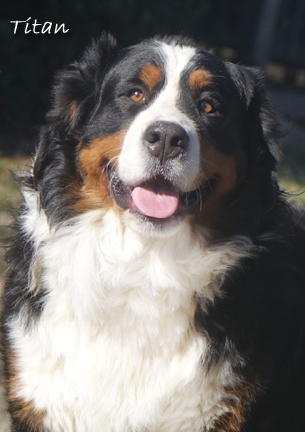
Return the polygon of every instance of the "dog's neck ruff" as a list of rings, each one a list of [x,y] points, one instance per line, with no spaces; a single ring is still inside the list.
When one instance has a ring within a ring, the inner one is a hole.
[[[201,307],[205,307],[221,294],[221,287],[223,276],[229,268],[238,264],[241,258],[247,255],[251,247],[249,239],[241,238],[215,246],[208,246],[200,229],[194,229],[187,219],[180,223],[178,230],[171,235],[159,236],[145,236],[124,225],[116,211],[95,210],[78,217],[54,230],[50,230],[44,211],[31,208],[36,197],[30,196],[31,203],[27,216],[24,220],[25,228],[34,241],[36,254],[33,264],[33,272],[38,268],[43,269],[44,278],[40,282],[47,290],[49,298],[63,296],[75,320],[82,324],[86,323],[104,329],[109,327],[109,331],[116,329],[120,333],[128,335],[139,332],[137,343],[141,340],[140,334],[144,331],[143,340],[151,345],[150,325],[155,329],[157,322],[169,321],[177,314],[183,322],[182,327],[186,330],[194,319],[195,305],[195,297],[201,297]],[[178,339],[170,336],[172,329],[168,326],[169,342]],[[46,304],[46,309],[54,304],[50,301]],[[159,343],[163,340],[157,332]],[[55,308],[53,312],[55,317],[57,313]]]
[[[201,297],[201,305],[208,312],[208,304],[221,294],[222,278],[229,268],[238,264],[241,258],[248,254],[250,249],[246,239],[237,239],[222,246],[209,247],[200,232],[195,233],[186,219],[176,234],[165,238],[146,237],[124,226],[115,211],[92,211],[55,230],[50,230],[43,210],[34,209],[35,194],[25,195],[31,203],[27,215],[23,218],[24,229],[34,242],[36,252],[32,278],[37,282],[41,273],[40,288],[45,294],[45,302],[39,321],[26,327],[22,313],[10,323],[14,349],[20,369],[18,379],[23,382],[18,395],[22,400],[31,400],[37,410],[45,413],[44,423],[50,430],[72,432],[76,423],[79,431],[99,432],[102,423],[106,432],[135,431],[199,431],[204,427],[210,431],[216,418],[228,410],[226,388],[235,386],[236,378],[229,363],[223,360],[208,372],[203,364],[208,342],[204,336],[196,331],[194,321],[196,298]]]

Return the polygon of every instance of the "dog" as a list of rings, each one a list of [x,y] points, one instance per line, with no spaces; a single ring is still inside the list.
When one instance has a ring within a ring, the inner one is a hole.
[[[258,70],[226,62],[197,46],[188,38],[170,37],[149,39],[129,48],[120,48],[111,35],[103,34],[85,53],[81,60],[60,71],[55,77],[51,106],[31,170],[19,175],[22,197],[21,207],[14,223],[14,232],[6,258],[8,264],[2,310],[2,347],[4,359],[8,407],[14,432],[300,432],[305,430],[305,359],[304,346],[305,324],[305,232],[302,212],[291,207],[278,185],[275,174],[280,153],[280,134],[275,112],[265,93],[262,75]]]

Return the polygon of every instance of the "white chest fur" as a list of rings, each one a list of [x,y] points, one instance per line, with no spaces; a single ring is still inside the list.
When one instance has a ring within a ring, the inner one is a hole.
[[[35,408],[45,412],[45,424],[53,432],[71,432],[200,431],[204,425],[208,431],[216,417],[227,410],[224,401],[226,387],[234,384],[235,379],[229,364],[223,362],[207,373],[203,364],[207,341],[193,327],[196,294],[209,301],[220,295],[221,275],[231,266],[236,265],[241,257],[246,255],[245,243],[237,242],[213,249],[207,248],[192,232],[187,222],[176,235],[165,239],[141,238],[132,231],[123,228],[114,212],[110,212],[102,217],[98,210],[79,219],[75,225],[62,228],[50,234],[43,213],[39,217],[29,213],[24,226],[36,242],[42,286],[48,291],[43,312],[37,323],[26,329],[22,316],[11,323],[11,335],[18,360],[19,380],[23,383],[18,396],[33,403]]]

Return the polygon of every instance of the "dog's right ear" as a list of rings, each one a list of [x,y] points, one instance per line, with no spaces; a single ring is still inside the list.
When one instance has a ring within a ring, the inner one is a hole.
[[[60,71],[55,76],[55,83],[53,88],[52,97],[53,101],[52,108],[47,116],[47,122],[62,122],[63,125],[70,130],[78,124],[78,114],[82,105],[86,103],[94,93],[96,83],[102,76],[109,57],[115,53],[117,49],[117,42],[110,34],[105,33],[97,40],[93,41],[92,45],[86,50],[80,61],[74,63]]]
[[[66,156],[66,160],[73,160],[73,152],[79,141],[82,131],[82,126],[86,121],[86,115],[90,115],[98,97],[98,93],[100,86],[96,84],[101,82],[112,57],[116,54],[118,48],[116,40],[109,34],[103,33],[101,37],[97,40],[93,41],[92,45],[86,50],[80,61],[76,62],[61,70],[55,75],[54,84],[52,91],[52,102],[51,109],[48,113],[46,119],[46,125],[43,129],[40,139],[39,147],[36,156],[34,167],[34,182],[36,187],[43,177],[46,170],[59,165],[63,152]]]

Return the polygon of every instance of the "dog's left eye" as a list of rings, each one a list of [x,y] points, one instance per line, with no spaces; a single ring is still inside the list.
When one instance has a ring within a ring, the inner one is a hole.
[[[140,102],[145,101],[145,97],[142,91],[138,90],[134,90],[129,96],[130,100],[132,100],[134,102]]]
[[[215,112],[215,110],[212,104],[204,100],[202,100],[201,102],[200,100],[199,107],[200,111],[202,111],[207,114]]]

